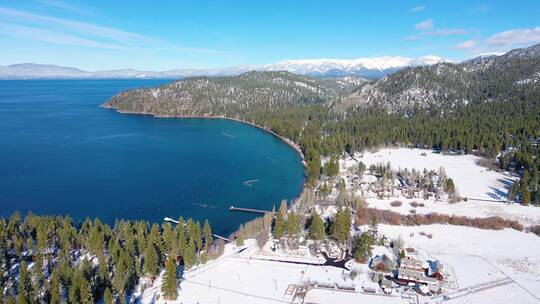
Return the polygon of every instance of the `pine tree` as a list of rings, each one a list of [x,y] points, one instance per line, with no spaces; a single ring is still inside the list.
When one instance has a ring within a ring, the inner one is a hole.
[[[283,236],[285,232],[286,224],[285,220],[281,212],[278,212],[275,219],[274,228],[274,237],[275,239],[279,239]]]
[[[194,241],[189,241],[189,243],[187,247],[186,248],[184,258],[184,264],[186,268],[190,268],[195,265],[196,265],[197,261],[197,258],[195,246],[193,242]]]
[[[113,304],[113,296],[111,291],[108,286],[105,290],[104,295],[104,304]]]
[[[177,288],[177,276],[176,265],[174,259],[170,257],[166,263],[165,271],[163,281],[161,288],[161,291],[165,300],[176,300],[178,295]]]
[[[19,266],[19,275],[18,288],[17,303],[20,304],[25,304],[30,303],[30,297],[29,299],[30,291],[30,280],[27,268],[27,265],[25,261],[22,261]]]
[[[200,252],[203,248],[202,230],[201,225],[199,221],[197,221],[195,225],[195,243],[197,250],[197,252]]]
[[[175,233],[170,223],[165,223],[163,226],[163,240],[165,244],[165,248],[166,252],[177,251],[177,238]]]
[[[94,302],[93,298],[92,287],[90,283],[85,277],[82,273],[79,279],[80,280],[79,287],[80,288],[79,293],[80,294],[78,303],[85,304],[93,304]]]
[[[531,195],[530,191],[526,190],[523,192],[522,203],[524,205],[528,205],[531,201]]]
[[[348,209],[340,209],[336,214],[334,222],[332,226],[332,233],[334,238],[338,241],[343,244],[349,239],[350,235],[350,230],[352,225],[350,213]]]
[[[204,230],[205,248],[206,252],[208,252],[213,243],[212,229],[208,221],[209,220],[205,220],[204,226]]]
[[[315,241],[319,241],[324,239],[325,235],[324,228],[324,224],[322,219],[314,209],[311,214],[311,218],[309,230],[309,238]]]
[[[183,258],[188,244],[187,243],[187,239],[184,220],[180,216],[179,222],[176,227],[177,232],[178,244],[178,250],[179,255]]]
[[[353,242],[353,255],[355,259],[359,262],[366,262],[372,254],[373,244],[374,246],[374,240],[373,236],[369,233],[363,233],[360,237],[356,237]]]
[[[298,234],[300,229],[297,217],[294,211],[292,211],[288,214],[287,221],[287,230],[289,238],[291,238],[295,235]]]
[[[145,251],[144,262],[143,270],[145,274],[149,275],[153,278],[158,274],[159,268],[158,261],[157,252],[153,244],[149,243]]]
[[[153,224],[151,228],[150,233],[148,237],[148,244],[153,244],[155,247],[158,264],[162,262],[161,256],[162,257],[165,251],[165,247],[159,228],[157,224]]]
[[[50,294],[49,301],[50,304],[55,304],[60,303],[61,298],[60,281],[58,271],[55,267],[51,275],[50,282],[50,286],[49,290]]]

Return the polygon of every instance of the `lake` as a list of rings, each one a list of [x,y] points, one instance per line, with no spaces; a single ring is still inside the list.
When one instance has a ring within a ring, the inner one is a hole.
[[[161,223],[164,217],[192,217],[202,221],[208,218],[217,233],[227,234],[233,231],[242,223],[255,217],[251,214],[233,213],[228,210],[231,205],[269,210],[283,199],[294,199],[300,194],[304,180],[304,170],[298,153],[276,137],[258,128],[238,122],[220,119],[196,119],[156,118],[144,115],[129,115],[97,107],[116,93],[126,89],[147,86],[157,86],[167,81],[161,80],[31,80],[25,81],[0,81],[0,216],[8,216],[17,210],[24,214],[29,211],[41,215],[70,215],[77,221],[95,217],[112,224],[117,218],[140,219]]]

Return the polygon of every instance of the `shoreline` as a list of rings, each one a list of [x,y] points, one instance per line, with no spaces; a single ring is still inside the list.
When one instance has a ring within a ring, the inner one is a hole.
[[[106,104],[98,106],[102,108],[115,110],[117,112],[122,114],[143,115],[148,115],[157,118],[168,118],[191,119],[189,118],[198,119],[222,119],[227,120],[234,121],[252,126],[267,132],[278,138],[296,151],[299,156],[304,167],[304,170],[306,167],[305,158],[301,150],[300,146],[293,141],[285,137],[280,135],[273,131],[263,126],[250,122],[241,119],[229,117],[221,115],[169,115],[161,115],[152,113],[148,113],[131,111],[120,110]]]
[[[304,157],[299,145],[287,138],[278,134],[275,132],[263,126],[236,118],[233,118],[221,115],[159,115],[152,113],[137,112],[133,111],[128,111],[120,110],[116,108],[105,103],[99,106],[101,108],[113,110],[120,114],[143,115],[148,115],[157,118],[166,118],[189,119],[221,119],[233,121],[249,125],[255,127],[268,133],[276,137],[286,144],[294,150],[295,150],[300,157],[301,161],[300,162],[304,169],[304,180],[298,196],[290,200],[289,208],[293,208],[296,203],[304,196],[307,188],[307,164]]]

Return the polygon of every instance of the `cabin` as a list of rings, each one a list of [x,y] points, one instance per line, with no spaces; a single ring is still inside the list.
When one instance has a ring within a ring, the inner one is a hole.
[[[385,254],[381,254],[383,255],[377,255],[370,260],[368,266],[370,270],[376,273],[388,274],[392,274],[396,266],[396,262]]]

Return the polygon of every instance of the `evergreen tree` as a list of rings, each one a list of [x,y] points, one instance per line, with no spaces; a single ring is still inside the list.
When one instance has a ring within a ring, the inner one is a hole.
[[[212,230],[208,220],[205,220],[204,226],[204,230],[205,248],[206,252],[208,252],[213,242]]]
[[[19,266],[19,277],[18,286],[17,303],[20,304],[24,304],[31,303],[30,298],[31,291],[30,288],[30,284],[31,284],[26,262],[22,261]]]
[[[274,225],[274,237],[275,239],[279,239],[283,236],[285,232],[286,224],[284,217],[281,212],[277,212]]]
[[[166,263],[164,276],[162,285],[161,287],[161,291],[165,300],[176,300],[178,295],[177,288],[178,283],[177,280],[177,275],[176,266],[175,262],[173,258],[169,258]]]
[[[201,225],[199,221],[197,221],[195,225],[195,243],[197,250],[197,252],[200,252],[203,248],[202,230]]]
[[[374,243],[374,239],[371,233],[362,233],[361,237],[356,237],[353,241],[353,255],[356,260],[363,263],[367,261],[371,256]]]
[[[105,290],[104,295],[104,304],[113,304],[113,296],[111,291],[108,286]]]
[[[153,278],[158,274],[159,268],[157,253],[155,246],[151,243],[149,243],[145,251],[144,262],[143,270],[145,274],[149,275]]]
[[[350,236],[350,232],[352,224],[350,211],[347,209],[342,209],[337,211],[334,222],[332,226],[332,234],[335,239],[342,244],[343,244],[348,240]]]
[[[193,241],[190,240],[188,245],[186,248],[184,256],[184,264],[186,268],[190,268],[193,266],[197,264],[197,260],[196,249]]]
[[[178,240],[178,252],[181,257],[184,258],[185,252],[188,244],[187,243],[187,239],[185,227],[185,223],[183,219],[184,218],[180,218],[178,223],[176,227]]]
[[[323,240],[325,236],[324,227],[324,223],[322,219],[315,210],[312,210],[311,214],[309,230],[309,235],[308,233],[309,238],[315,241],[319,241]]]
[[[287,219],[287,230],[289,238],[291,238],[295,235],[298,234],[300,229],[297,217],[294,211],[292,211],[288,214]]]
[[[56,304],[60,303],[61,299],[60,279],[59,276],[58,271],[55,267],[51,275],[49,286],[50,284],[49,292],[50,294],[49,299],[49,303],[52,304]]]

